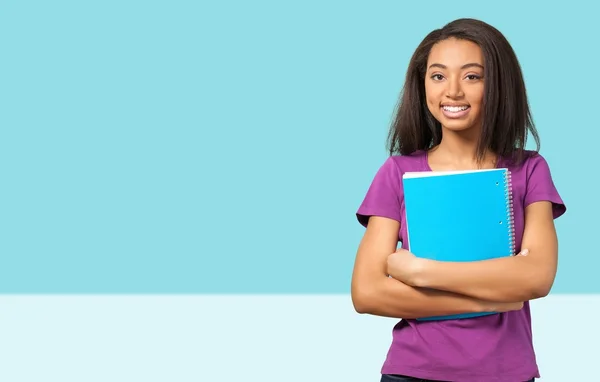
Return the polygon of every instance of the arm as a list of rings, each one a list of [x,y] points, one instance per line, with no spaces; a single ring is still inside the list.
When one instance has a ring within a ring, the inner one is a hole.
[[[545,201],[531,203],[525,210],[525,226],[521,248],[526,248],[529,252],[527,256],[517,256],[466,263],[426,261],[419,261],[410,280],[406,281],[411,285],[436,289],[458,293],[484,300],[509,302],[530,300],[546,296],[552,287],[557,269],[558,246],[552,211],[552,203]]]
[[[352,278],[351,293],[354,306],[357,312],[389,317],[409,319],[422,317],[463,313],[492,311],[496,312],[520,309],[523,303],[506,304],[487,302],[453,293],[416,288],[407,285],[388,276],[386,262],[388,255],[396,250],[399,224],[396,220],[375,216],[370,218],[365,234],[359,246]]]

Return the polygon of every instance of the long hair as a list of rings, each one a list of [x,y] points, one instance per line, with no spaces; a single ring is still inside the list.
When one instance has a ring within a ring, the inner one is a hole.
[[[390,155],[399,154],[404,155],[411,154],[419,150],[426,150],[441,143],[442,133],[441,124],[436,120],[427,107],[424,82],[428,57],[434,44],[450,38],[465,40],[475,43],[481,48],[484,59],[484,85],[482,133],[477,148],[477,159],[481,161],[488,149],[502,157],[520,163],[524,158],[528,131],[533,135],[538,151],[540,144],[539,137],[532,118],[521,68],[515,53],[507,39],[497,29],[486,23],[478,20],[465,18],[456,20],[428,34],[416,49],[409,63],[405,81],[388,136],[388,148]]]

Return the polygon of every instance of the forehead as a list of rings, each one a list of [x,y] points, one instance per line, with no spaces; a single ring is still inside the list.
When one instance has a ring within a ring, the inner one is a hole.
[[[483,55],[480,47],[476,43],[466,40],[460,40],[452,37],[451,39],[443,40],[435,44],[432,48],[429,55],[427,63],[428,67],[431,63],[436,63],[448,66],[449,68],[461,66],[468,63],[478,63],[483,65]]]

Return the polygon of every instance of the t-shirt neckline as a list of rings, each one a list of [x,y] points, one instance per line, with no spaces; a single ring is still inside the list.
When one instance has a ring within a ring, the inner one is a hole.
[[[423,167],[425,171],[433,172],[433,171],[428,162],[428,154],[429,156],[428,150],[423,150],[422,161],[422,167]],[[494,169],[498,169],[501,168],[502,159],[503,158],[499,156],[495,166]]]

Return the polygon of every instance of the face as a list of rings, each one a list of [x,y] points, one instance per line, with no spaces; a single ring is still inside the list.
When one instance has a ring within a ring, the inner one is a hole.
[[[483,56],[480,47],[473,42],[451,38],[435,44],[431,49],[427,64],[427,71],[425,77],[425,87],[427,104],[430,111],[446,130],[461,131],[481,128],[484,90],[483,67]]]

